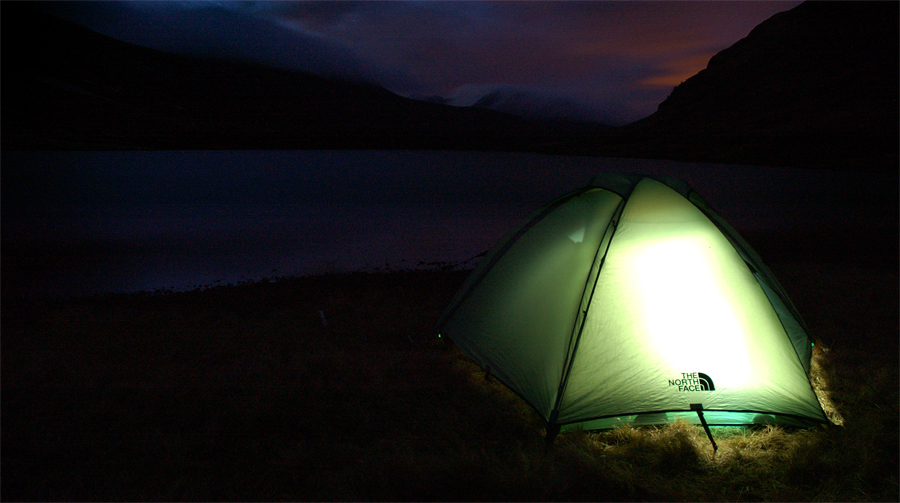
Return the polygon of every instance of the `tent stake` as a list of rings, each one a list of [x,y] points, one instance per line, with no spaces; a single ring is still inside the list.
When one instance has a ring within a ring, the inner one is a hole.
[[[714,449],[714,458],[717,451],[717,445],[711,433],[711,431],[704,417],[702,404],[690,404],[690,409],[697,412],[698,416],[703,427],[708,437],[711,442]]]
[[[560,431],[561,427],[558,423],[548,423],[546,428],[545,447],[545,453],[550,449],[558,435]]]

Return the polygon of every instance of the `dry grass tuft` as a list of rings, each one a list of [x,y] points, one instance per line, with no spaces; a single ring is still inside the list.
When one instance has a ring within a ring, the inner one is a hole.
[[[397,500],[609,501],[613,500],[776,501],[898,501],[897,355],[883,355],[897,337],[897,302],[872,303],[896,290],[896,276],[803,274],[799,269],[793,277],[828,298],[845,294],[841,302],[817,300],[800,307],[827,337],[829,350],[817,353],[811,377],[833,425],[813,428],[712,428],[719,448],[715,457],[703,429],[680,421],[663,427],[624,427],[608,431],[563,433],[548,450],[543,439],[545,424],[538,414],[454,347],[437,340],[412,344],[429,332],[466,273],[430,271],[322,276],[166,295],[136,295],[62,301],[2,304],[2,475],[4,500]],[[853,288],[872,292],[855,302]],[[863,346],[859,341],[876,341],[879,351]]]
[[[819,341],[815,346],[810,369],[810,379],[817,397],[827,417],[832,424],[840,426],[844,423],[843,417],[838,410],[830,392],[833,388],[828,384],[836,378],[832,373],[833,363],[829,359],[829,355],[831,351],[823,342]]]

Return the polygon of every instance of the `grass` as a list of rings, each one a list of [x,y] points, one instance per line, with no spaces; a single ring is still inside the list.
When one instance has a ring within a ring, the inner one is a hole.
[[[898,281],[896,269],[805,264],[774,267],[819,340],[812,378],[835,425],[807,429],[761,428],[713,428],[719,448],[715,456],[702,428],[685,424],[562,434],[548,450],[544,442],[544,421],[523,401],[485,374],[453,345],[426,337],[466,274],[455,270],[340,274],[268,281],[179,293],[118,295],[53,301],[2,301],[2,500],[122,500],[169,501],[230,500],[647,500],[898,501]]]

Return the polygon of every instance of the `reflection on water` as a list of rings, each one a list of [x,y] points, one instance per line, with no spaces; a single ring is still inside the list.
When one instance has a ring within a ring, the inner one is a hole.
[[[274,276],[391,267],[414,267],[423,262],[460,262],[483,251],[530,211],[555,197],[584,184],[601,170],[681,176],[740,231],[787,230],[810,226],[839,228],[884,218],[896,222],[897,175],[878,176],[791,169],[508,153],[358,151],[190,151],[186,152],[122,152],[2,153],[2,224],[4,293],[71,294],[186,288]]]

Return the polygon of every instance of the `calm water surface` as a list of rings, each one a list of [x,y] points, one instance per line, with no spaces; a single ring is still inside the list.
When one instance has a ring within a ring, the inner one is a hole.
[[[783,230],[814,226],[840,227],[883,218],[888,210],[896,221],[897,176],[662,161],[553,156],[505,153],[370,151],[189,151],[181,152],[124,152],[2,153],[2,238],[5,252],[17,254],[14,266],[25,272],[4,270],[4,279],[12,278],[19,295],[62,295],[188,288],[268,277],[336,271],[415,267],[424,263],[465,261],[490,247],[506,231],[536,207],[583,184],[602,170],[677,176],[688,182],[740,231]]]

